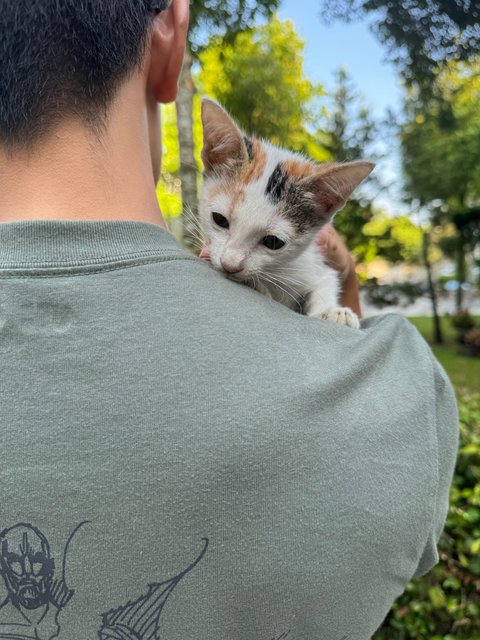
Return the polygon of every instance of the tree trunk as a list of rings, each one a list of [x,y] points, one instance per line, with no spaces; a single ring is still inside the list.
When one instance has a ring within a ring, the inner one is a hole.
[[[196,91],[192,76],[193,56],[187,47],[184,64],[180,78],[178,95],[176,103],[180,150],[180,177],[182,185],[183,217],[184,241],[187,247],[192,250],[196,249],[199,244],[195,242],[196,232],[196,225],[198,205],[197,179],[198,171],[194,155],[193,122],[193,102]]]
[[[459,284],[458,288],[456,292],[456,309],[457,313],[462,311],[463,307],[463,302],[464,298],[462,286],[466,279],[466,267],[465,248],[463,244],[463,239],[461,235],[460,235],[457,246],[456,255],[456,267],[457,275],[456,273],[457,280]]]
[[[423,238],[423,253],[425,266],[427,271],[429,292],[432,303],[432,312],[434,327],[434,344],[442,344],[444,343],[440,319],[438,312],[437,298],[431,265],[429,258],[429,243],[430,239],[429,234],[424,233]]]

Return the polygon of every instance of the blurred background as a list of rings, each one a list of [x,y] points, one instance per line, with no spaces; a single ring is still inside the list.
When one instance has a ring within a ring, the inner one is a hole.
[[[192,251],[198,250],[196,215],[202,168],[200,157],[201,146],[200,99],[204,94],[217,100],[229,110],[246,131],[309,156],[318,161],[372,159],[378,163],[375,175],[334,221],[356,258],[361,282],[364,315],[393,312],[406,315],[430,343],[456,388],[460,411],[461,445],[446,529],[439,546],[441,562],[429,576],[411,583],[374,639],[480,640],[480,0],[191,0],[192,18],[188,47],[177,103],[163,106],[164,166],[157,194],[171,231]]]

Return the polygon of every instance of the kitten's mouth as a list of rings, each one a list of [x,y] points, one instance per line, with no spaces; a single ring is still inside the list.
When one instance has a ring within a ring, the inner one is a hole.
[[[211,264],[211,258],[208,245],[206,243],[202,248],[201,252],[198,257],[203,260]]]
[[[237,282],[244,282],[249,279],[249,275],[243,270],[238,272],[230,272],[225,270],[222,265],[215,262],[211,260],[210,263],[213,268],[227,278]]]
[[[244,272],[232,273],[227,272],[220,268],[220,272],[227,278],[235,282],[244,284],[248,284],[253,282],[253,278],[249,274]]]
[[[223,271],[221,272],[228,278],[234,281],[239,282],[245,282],[248,280],[248,276],[242,272],[238,273],[231,273]]]

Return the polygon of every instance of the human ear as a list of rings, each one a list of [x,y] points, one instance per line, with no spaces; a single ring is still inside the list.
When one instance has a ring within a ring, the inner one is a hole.
[[[150,47],[150,67],[148,73],[148,84],[157,102],[162,103],[172,102],[176,99],[178,91],[178,83],[184,58],[189,22],[189,0],[173,0],[169,7],[155,17],[152,28]]]

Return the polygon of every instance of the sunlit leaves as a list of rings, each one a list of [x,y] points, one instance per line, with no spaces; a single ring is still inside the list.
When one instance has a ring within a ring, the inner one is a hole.
[[[228,41],[232,39],[239,32],[252,27],[259,16],[270,16],[278,7],[281,0],[190,0],[190,12],[191,16],[190,23],[189,42],[192,52],[198,52],[207,45],[210,36],[217,35]]]
[[[452,64],[444,68],[438,75],[437,85],[439,93],[438,99],[433,98],[423,102],[415,92],[411,92],[407,100],[406,108],[409,120],[402,130],[402,144],[408,192],[423,203],[440,200],[454,206],[465,205],[480,198],[480,111],[478,107],[480,99],[480,59],[472,65]]]
[[[307,153],[311,157],[320,161],[328,159],[328,155],[311,132],[311,126],[315,120],[315,110],[320,108],[316,101],[324,93],[321,86],[313,84],[305,75],[303,64],[304,43],[298,35],[291,20],[283,22],[275,17],[265,25],[239,34],[231,44],[220,39],[216,40],[201,54],[200,59],[202,69],[199,76],[200,85],[204,93],[220,101],[248,132],[267,139],[276,144]]]
[[[379,214],[374,217],[363,229],[365,236],[373,241],[376,245],[378,255],[392,262],[419,262],[421,258],[423,233],[421,229],[414,224],[411,219],[405,216],[391,217]]]
[[[182,212],[181,182],[179,178],[180,162],[180,153],[175,103],[162,106],[162,142],[163,146],[162,173],[157,189],[157,193],[164,218],[178,217]],[[199,181],[202,168],[201,157],[200,158],[203,141],[202,127],[200,117],[200,98],[198,94],[194,99],[194,124],[193,129],[195,148],[195,160],[199,173]]]

